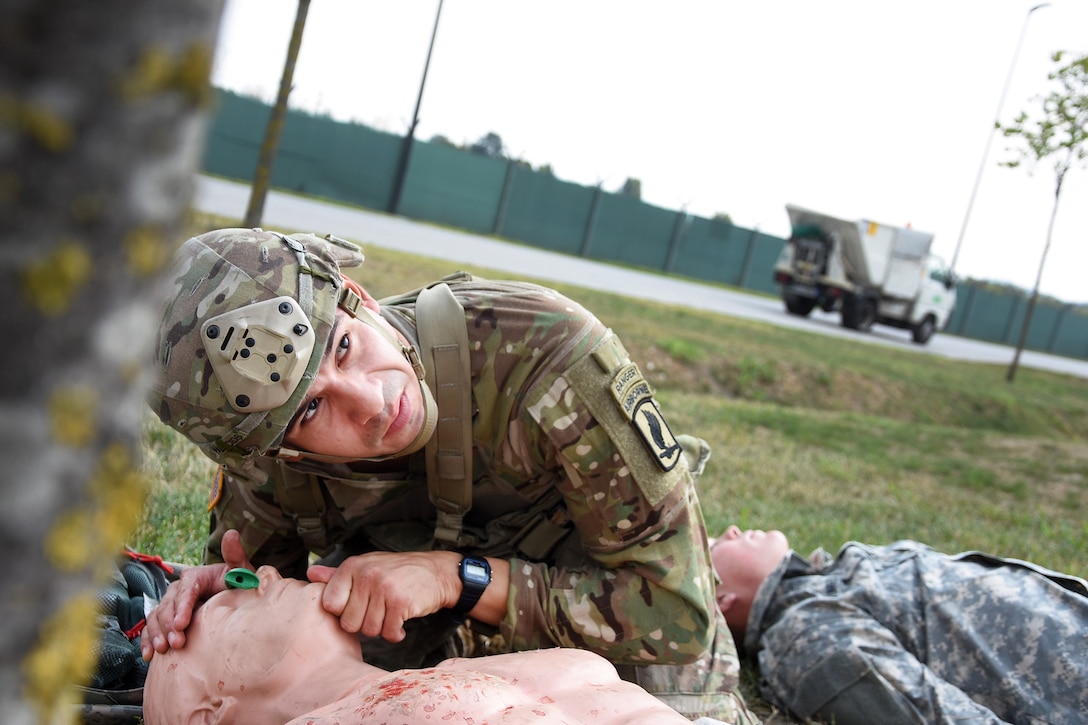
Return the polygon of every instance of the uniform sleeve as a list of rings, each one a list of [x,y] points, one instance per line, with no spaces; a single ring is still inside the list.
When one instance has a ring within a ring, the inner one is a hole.
[[[713,588],[705,528],[690,472],[647,383],[608,330],[601,329],[596,348],[560,373],[540,380],[528,397],[524,421],[527,450],[544,450],[550,458],[543,465],[559,472],[558,486],[587,556],[574,563],[532,563],[517,559],[511,561],[511,585],[503,633],[516,650],[559,645],[593,650],[618,664],[684,664],[704,654],[714,636]]]
[[[308,553],[301,539],[297,534],[293,520],[283,512],[274,500],[275,462],[265,460],[260,463],[247,464],[242,470],[219,467],[210,500],[210,531],[205,550],[205,563],[222,563],[221,540],[226,531],[233,529],[240,533],[244,550],[255,566],[272,565],[284,576],[305,579]]]
[[[944,722],[997,723],[1004,722],[957,687],[941,678],[902,646],[895,634],[864,612],[845,601],[813,597],[787,610],[761,637],[759,657],[762,695],[795,718],[850,724]]]

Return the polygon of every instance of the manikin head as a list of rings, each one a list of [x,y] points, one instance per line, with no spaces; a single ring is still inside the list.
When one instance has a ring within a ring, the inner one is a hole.
[[[183,649],[157,654],[151,660],[144,690],[144,715],[147,725],[249,722],[284,722],[324,704],[316,687],[304,687],[308,673],[341,672],[357,678],[363,665],[358,637],[341,629],[337,618],[324,610],[320,602],[324,584],[282,578],[273,567],[260,567],[258,589],[228,589],[213,596],[195,610]]]
[[[238,463],[258,455],[296,457],[301,453],[327,453],[345,460],[389,458],[419,450],[432,432],[437,413],[414,350],[378,313],[378,305],[361,287],[341,274],[341,268],[358,266],[364,259],[357,246],[333,237],[320,238],[309,234],[288,235],[256,229],[221,229],[192,238],[181,246],[165,278],[167,296],[156,346],[156,378],[149,403],[163,421],[194,441],[207,455],[220,463]],[[384,388],[384,418],[365,436],[368,446],[334,450],[290,449],[291,432],[303,417],[311,419],[322,404],[315,386],[344,354],[344,331],[367,328],[349,356],[355,370],[361,369],[358,358],[364,350],[372,356],[381,345],[379,365],[386,377],[373,379]],[[413,435],[406,434],[403,419],[392,437],[383,433],[403,408]]]
[[[781,531],[740,530],[737,526],[731,524],[721,536],[711,542],[711,562],[721,582],[716,589],[716,597],[718,605],[735,636],[742,641],[752,603],[760,586],[790,551],[788,539]]]

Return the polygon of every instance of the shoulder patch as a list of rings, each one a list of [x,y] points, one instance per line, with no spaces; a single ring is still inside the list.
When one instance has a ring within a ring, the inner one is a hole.
[[[682,450],[653,397],[654,391],[637,366],[632,361],[617,338],[609,331],[590,354],[575,362],[563,375],[573,391],[595,420],[601,431],[584,431],[584,435],[607,435],[628,468],[632,479],[650,506],[656,506],[668,495],[684,484],[687,468],[678,464],[683,457]]]
[[[222,497],[224,485],[224,472],[221,466],[216,469],[213,479],[213,484],[209,496],[207,507],[207,511],[211,512],[218,503]]]
[[[635,363],[631,362],[621,367],[611,380],[610,389],[613,397],[625,417],[639,434],[642,441],[658,466],[664,471],[671,471],[680,459],[682,450],[653,398],[653,390],[643,376]]]

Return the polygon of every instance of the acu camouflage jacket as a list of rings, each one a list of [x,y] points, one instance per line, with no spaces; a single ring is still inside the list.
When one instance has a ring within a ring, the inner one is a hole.
[[[1047,570],[1030,563],[971,552],[950,556],[913,541],[901,541],[884,547],[848,542],[834,559],[819,549],[807,559],[792,552],[759,588],[749,616],[744,645],[750,654],[758,653],[762,692],[767,699],[796,717],[839,723],[1083,723],[1088,709],[1088,587],[1082,579]]]

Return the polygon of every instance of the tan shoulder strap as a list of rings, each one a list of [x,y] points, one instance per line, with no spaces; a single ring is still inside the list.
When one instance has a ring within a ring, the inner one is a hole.
[[[325,502],[320,483],[315,475],[294,470],[284,465],[279,467],[275,493],[283,511],[295,519],[296,531],[310,551],[323,552],[327,549],[328,543],[324,524]]]
[[[472,506],[472,397],[468,339],[464,311],[447,284],[442,283],[420,291],[416,305],[416,323],[421,355],[427,372],[426,381],[437,403],[439,418],[435,432],[425,447],[429,496],[437,511],[435,538],[438,545],[456,547],[464,544],[462,537],[463,518]]]

